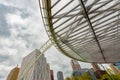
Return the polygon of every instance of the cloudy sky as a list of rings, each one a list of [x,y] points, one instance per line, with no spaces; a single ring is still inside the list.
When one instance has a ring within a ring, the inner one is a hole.
[[[10,70],[18,64],[20,67],[22,60],[22,58],[28,54],[32,51],[37,48],[40,48],[48,39],[48,37],[45,31],[41,18],[40,14],[37,0],[0,0],[0,80],[6,80],[6,78]],[[65,76],[69,76],[72,74],[70,74],[72,70],[70,64],[70,58],[67,57],[62,54],[61,54],[53,47],[52,47],[46,52],[45,53],[46,58],[47,56],[47,60],[50,64],[51,69],[53,69],[55,73],[54,73],[55,75],[58,70],[63,71],[63,72]],[[80,62],[82,68],[92,67],[89,64]]]

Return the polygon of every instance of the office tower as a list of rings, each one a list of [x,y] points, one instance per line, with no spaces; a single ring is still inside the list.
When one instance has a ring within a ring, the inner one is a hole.
[[[110,68],[112,69],[115,74],[120,74],[120,70],[112,64],[110,64]]]
[[[18,80],[50,80],[50,69],[49,65],[46,61],[46,59],[43,54],[41,54],[39,50],[35,49],[35,50],[25,57],[23,59],[20,71],[18,78]],[[41,55],[40,57],[38,56]]]
[[[19,71],[18,65],[17,67],[13,68],[8,75],[7,80],[17,80],[18,75]]]
[[[50,66],[47,62],[47,67],[46,65],[47,69],[43,71],[47,72],[45,74],[45,75],[47,79],[48,80],[50,80],[51,79],[50,74]]]
[[[94,71],[101,70],[99,66],[97,65],[99,64],[94,63],[90,64],[94,67],[93,68]]]
[[[63,74],[60,70],[59,72],[58,70],[57,75],[58,80],[64,80],[63,75]]]
[[[81,68],[78,62],[79,61],[73,60],[71,60],[71,64],[73,71],[72,75],[75,76],[80,76],[84,73],[88,73],[92,78],[93,80],[97,80],[97,79],[93,70],[91,69],[85,69],[87,68],[83,69]]]
[[[50,74],[51,80],[54,80],[54,75],[53,70],[50,70]]]
[[[73,71],[81,69],[80,65],[79,65],[78,61],[74,60],[71,60],[71,64]]]

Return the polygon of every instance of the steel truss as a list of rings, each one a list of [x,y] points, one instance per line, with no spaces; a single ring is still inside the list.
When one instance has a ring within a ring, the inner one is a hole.
[[[72,58],[78,60],[85,62],[91,62],[104,63],[119,62],[120,60],[120,16],[120,1],[118,0],[39,0],[39,3],[43,21],[45,27],[50,39],[57,49],[67,56]]]

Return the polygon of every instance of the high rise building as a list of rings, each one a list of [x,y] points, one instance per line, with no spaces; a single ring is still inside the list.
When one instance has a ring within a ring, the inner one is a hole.
[[[71,60],[71,64],[73,71],[81,69],[80,65],[79,65],[78,61],[74,60]]]
[[[7,80],[17,80],[18,75],[19,71],[18,65],[17,67],[13,68],[8,75]]]
[[[54,80],[54,75],[53,70],[50,70],[50,74],[51,80]]]
[[[100,79],[102,75],[106,74],[106,71],[101,69],[98,65],[97,63],[93,63],[91,64],[93,67],[93,69],[97,78]]]
[[[90,64],[94,67],[93,68],[94,71],[101,70],[99,66],[97,65],[99,64],[94,63]]]
[[[64,80],[63,76],[63,72],[59,71],[58,70],[57,75],[58,80]]]
[[[43,54],[41,54],[39,50],[35,49],[35,50],[25,57],[23,59],[20,71],[18,78],[18,80],[50,80],[50,69],[49,65],[46,61],[46,59]],[[41,55],[40,57],[38,56]]]
[[[112,69],[115,74],[120,74],[120,70],[112,64],[110,64],[110,68]]]

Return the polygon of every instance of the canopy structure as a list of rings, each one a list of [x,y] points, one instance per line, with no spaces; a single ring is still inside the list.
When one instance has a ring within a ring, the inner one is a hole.
[[[48,34],[50,39],[57,49],[67,56],[80,61],[87,62],[107,63],[118,62],[120,61],[120,0],[39,0],[40,8],[45,28]]]

